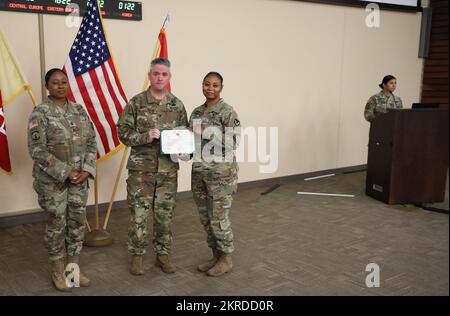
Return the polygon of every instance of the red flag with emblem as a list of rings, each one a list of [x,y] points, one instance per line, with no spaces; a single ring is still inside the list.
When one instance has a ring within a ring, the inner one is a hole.
[[[0,92],[0,168],[9,173],[11,172],[11,164],[9,155],[9,151],[6,133],[5,122],[3,104],[1,94],[1,90]]]
[[[168,53],[167,36],[165,28],[163,26],[160,31],[155,47],[154,52],[152,56],[152,60],[158,58],[164,58],[168,59]],[[147,90],[150,85],[150,83],[148,77],[147,77],[144,83],[144,91]],[[167,86],[168,93],[172,91],[171,90],[170,82]],[[166,17],[167,21],[168,17]]]
[[[19,95],[25,91],[28,91],[34,104],[36,103],[31,92],[31,88],[21,70],[18,63],[6,38],[1,29],[0,31],[0,170],[5,170],[8,174],[12,171],[7,138],[6,130],[4,106],[10,104]]]

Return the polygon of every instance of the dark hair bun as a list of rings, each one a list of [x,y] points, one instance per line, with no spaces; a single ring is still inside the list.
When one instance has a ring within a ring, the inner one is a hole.
[[[393,76],[391,75],[387,75],[382,79],[382,83],[378,86],[382,89],[384,89],[384,85],[388,83],[390,81],[394,79],[397,79]]]

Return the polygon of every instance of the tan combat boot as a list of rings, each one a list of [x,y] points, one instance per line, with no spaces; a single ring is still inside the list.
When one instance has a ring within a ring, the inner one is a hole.
[[[223,253],[222,253],[219,259],[215,265],[205,273],[209,276],[217,277],[230,271],[231,271],[232,267],[232,263],[231,254]]]
[[[59,259],[57,260],[51,261],[51,271],[52,269],[51,275],[53,283],[57,290],[65,292],[70,292],[71,288],[67,286],[64,271],[64,259]]]
[[[142,275],[144,274],[143,263],[143,256],[141,255],[133,255],[131,261],[130,273],[133,275]]]
[[[86,287],[90,286],[91,281],[90,280],[88,277],[81,272],[81,267],[80,270],[79,283],[81,287]],[[67,259],[67,264],[74,263],[78,265],[79,265],[79,257],[77,256],[68,256]]]
[[[155,264],[156,266],[161,268],[163,272],[168,273],[172,273],[176,272],[176,268],[175,265],[172,264],[168,255],[157,255],[157,259]]]
[[[213,248],[212,250],[213,256],[208,262],[201,264],[197,267],[198,271],[203,272],[205,272],[212,268],[217,262],[218,261],[220,256],[220,252],[216,249]]]

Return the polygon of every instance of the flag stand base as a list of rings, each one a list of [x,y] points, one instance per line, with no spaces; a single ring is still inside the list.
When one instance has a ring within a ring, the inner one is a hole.
[[[94,230],[88,233],[86,233],[85,238],[84,245],[88,246],[89,247],[100,247],[112,245],[113,241],[112,235],[108,232],[102,229],[100,230]]]

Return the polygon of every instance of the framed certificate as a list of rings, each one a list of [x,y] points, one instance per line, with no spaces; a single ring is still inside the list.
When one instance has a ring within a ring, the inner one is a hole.
[[[162,154],[189,154],[193,153],[195,149],[194,134],[190,130],[186,129],[174,129],[172,130],[162,130],[160,138],[161,150]]]

